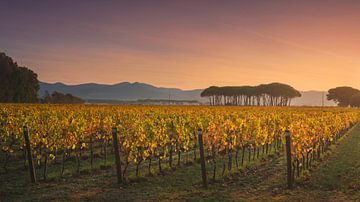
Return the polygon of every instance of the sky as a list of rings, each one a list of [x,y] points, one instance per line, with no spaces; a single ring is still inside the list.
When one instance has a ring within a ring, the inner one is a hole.
[[[118,1],[106,0],[65,0],[61,1],[49,0],[2,0],[0,4],[0,52],[4,52],[20,65],[28,67],[36,72],[39,80],[46,82],[62,82],[68,84],[93,83],[112,84],[122,82],[142,82],[164,87],[175,87],[183,89],[192,89],[205,88],[212,85],[220,86],[233,85],[256,85],[261,83],[280,82],[289,84],[299,90],[323,90],[344,85],[360,88],[360,0],[261,0],[255,1],[231,0],[158,0]]]

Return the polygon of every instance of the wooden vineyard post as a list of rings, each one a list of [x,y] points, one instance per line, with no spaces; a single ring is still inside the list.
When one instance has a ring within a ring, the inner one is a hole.
[[[28,134],[28,130],[27,126],[24,126],[23,129],[23,133],[25,142],[25,146],[26,148],[28,161],[29,167],[30,176],[31,180],[32,183],[36,183],[36,175],[34,166],[33,161],[32,155],[30,142]]]
[[[120,159],[119,148],[117,132],[117,128],[113,126],[112,131],[113,144],[115,155],[116,168],[117,174],[117,180],[119,184],[122,183],[122,179],[121,164]]]
[[[286,148],[287,164],[287,180],[288,188],[291,189],[292,189],[292,167],[291,150],[291,134],[289,130],[287,130],[285,131],[286,143]]]
[[[205,160],[204,151],[203,142],[202,131],[200,128],[198,131],[198,138],[200,154],[201,171],[202,175],[202,179],[204,188],[207,188],[207,180],[206,171]]]
[[[90,139],[89,137],[90,141],[89,139],[90,143],[89,141],[90,153],[90,161],[91,171],[93,168],[93,133],[90,133]]]

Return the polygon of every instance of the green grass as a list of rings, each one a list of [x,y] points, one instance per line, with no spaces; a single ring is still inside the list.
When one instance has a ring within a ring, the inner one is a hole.
[[[325,200],[355,200],[360,198],[360,125],[357,125],[346,138],[344,138],[334,151],[316,171],[312,173],[312,174],[308,181],[304,182],[303,186],[298,190],[294,190],[303,192],[311,198],[312,197]]]
[[[140,178],[134,178],[134,167],[129,170],[129,178],[131,182],[124,185],[117,185],[114,168],[103,170],[98,169],[103,161],[95,158],[95,170],[90,172],[78,175],[74,175],[76,169],[74,162],[68,162],[66,169],[67,175],[63,178],[58,177],[60,170],[59,165],[53,165],[49,167],[49,180],[34,185],[30,184],[27,170],[13,164],[8,174],[0,173],[0,201],[53,200],[81,200],[112,201],[116,200],[133,201],[154,200],[195,201],[211,201],[288,200],[349,200],[359,198],[360,188],[360,126],[358,125],[338,144],[331,147],[328,156],[324,157],[321,162],[317,164],[306,178],[297,180],[294,190],[286,190],[286,169],[284,155],[272,155],[268,158],[249,163],[247,163],[247,155],[245,155],[246,165],[240,169],[232,172],[228,172],[221,178],[221,164],[219,158],[217,168],[218,173],[216,182],[211,181],[212,171],[212,164],[207,164],[209,183],[208,190],[201,187],[200,165],[196,163],[188,165],[175,166],[174,170],[169,169],[164,161],[163,167],[165,172],[159,176],[156,172],[157,161],[153,161],[154,176],[147,176],[147,169],[145,165],[142,169]],[[82,162],[82,170],[89,170],[89,160]],[[109,155],[107,164],[113,164],[113,156]],[[178,162],[174,159],[174,165]]]

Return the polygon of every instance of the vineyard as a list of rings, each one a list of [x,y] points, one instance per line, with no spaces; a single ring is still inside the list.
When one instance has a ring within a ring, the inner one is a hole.
[[[93,169],[100,164],[101,169],[114,167],[114,157],[119,159],[117,166],[118,182],[123,183],[129,182],[129,178],[137,178],[142,174],[151,175],[164,172],[165,167],[171,170],[182,165],[192,163],[203,163],[207,170],[203,173],[203,177],[215,180],[222,177],[228,173],[236,172],[247,162],[255,161],[270,156],[285,154],[285,133],[291,134],[291,177],[294,179],[311,166],[313,162],[321,156],[331,144],[335,142],[350,128],[358,122],[359,114],[357,110],[342,108],[291,108],[269,107],[203,107],[195,106],[187,107],[175,106],[171,107],[151,106],[97,106],[75,105],[0,105],[0,138],[1,154],[3,161],[2,167],[5,172],[12,172],[7,168],[16,163],[22,162],[24,168],[29,167],[29,158],[33,161],[36,174],[45,180],[50,169],[60,169],[56,172],[60,178],[69,170],[68,165],[75,164],[75,173],[81,173],[82,167]],[[30,155],[24,138],[25,133],[29,138]],[[201,173],[199,169],[199,182],[201,182]],[[56,167],[51,165],[60,165]]]

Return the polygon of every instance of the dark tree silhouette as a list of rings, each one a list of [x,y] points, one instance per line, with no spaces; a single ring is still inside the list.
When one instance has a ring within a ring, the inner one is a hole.
[[[293,98],[301,96],[300,92],[296,90],[292,87],[288,85],[279,83],[273,83],[269,84],[262,84],[258,86],[230,86],[220,87],[212,86],[204,90],[201,94],[202,97],[208,97],[209,99],[210,105],[232,105],[255,106],[289,106]]]
[[[4,53],[0,53],[0,103],[9,103],[13,102],[18,103],[29,103],[38,101],[37,95],[38,89],[39,91],[39,86],[37,78],[37,74],[31,70],[25,67],[21,67],[9,57]]]
[[[74,96],[70,94],[65,94],[57,92],[56,91],[51,94],[51,96],[46,90],[45,95],[45,96],[42,100],[43,103],[58,104],[81,104],[85,101],[80,98]]]
[[[353,95],[350,100],[350,106],[353,107],[360,107],[360,93],[357,93]]]
[[[346,86],[342,87],[339,87],[333,88],[328,91],[327,98],[328,100],[332,100],[336,102],[339,105],[337,106],[347,107],[351,105],[352,105],[352,99],[356,100],[356,95],[360,93],[360,91],[351,87],[347,87]],[[354,98],[352,97],[355,96]]]

